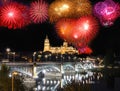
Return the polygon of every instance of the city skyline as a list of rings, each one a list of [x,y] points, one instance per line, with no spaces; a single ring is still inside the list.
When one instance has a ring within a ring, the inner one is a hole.
[[[1,51],[5,51],[5,47],[6,48],[8,47],[12,49],[10,50],[17,51],[26,51],[31,52],[43,50],[44,44],[44,40],[47,34],[50,41],[50,44],[53,46],[61,46],[63,42],[63,41],[58,35],[55,30],[55,28],[54,24],[50,23],[48,19],[47,21],[41,24],[31,24],[21,29],[16,29],[14,30],[3,27],[0,27],[0,49]],[[116,52],[120,52],[120,45],[119,40],[120,28],[119,23],[120,25],[120,18],[118,18],[112,26],[108,27],[101,26],[99,23],[99,27],[100,27],[99,31],[97,35],[94,39],[90,44],[89,46],[90,46],[95,54],[105,54],[106,51],[110,50]],[[34,0],[25,1],[23,0],[14,0],[20,2],[27,4],[28,3],[29,3]],[[49,3],[53,2],[55,0],[45,0]],[[93,0],[90,0],[92,3],[93,4],[100,0],[93,2]]]

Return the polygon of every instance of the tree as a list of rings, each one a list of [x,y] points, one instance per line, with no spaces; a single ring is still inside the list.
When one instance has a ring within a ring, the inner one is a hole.
[[[12,86],[12,79],[13,78],[9,77],[10,69],[4,64],[2,64],[0,72],[0,91],[11,91],[12,89],[11,90]],[[14,91],[26,91],[24,89],[24,85],[22,84],[22,80],[18,79],[14,79]],[[18,76],[17,78],[19,78]]]
[[[1,90],[0,91],[9,91],[11,87],[11,80],[8,75],[9,74],[9,70],[7,66],[3,64],[0,71],[0,88]]]

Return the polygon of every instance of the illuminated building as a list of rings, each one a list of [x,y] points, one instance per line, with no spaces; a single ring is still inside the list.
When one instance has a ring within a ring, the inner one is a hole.
[[[78,51],[76,50],[77,49],[71,46],[68,46],[68,43],[67,42],[63,42],[63,45],[60,47],[54,47],[50,46],[50,43],[48,37],[46,35],[46,38],[44,42],[44,48],[43,52],[48,51],[52,53],[58,53],[65,54],[66,53],[71,54],[78,53]]]

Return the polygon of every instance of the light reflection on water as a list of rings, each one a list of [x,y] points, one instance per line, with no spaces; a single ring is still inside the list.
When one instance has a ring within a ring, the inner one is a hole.
[[[63,77],[48,77],[50,76],[46,77],[37,79],[37,84],[36,91],[57,91],[57,88],[63,88],[63,86],[69,83],[73,80],[77,82],[79,82],[83,84],[87,83],[88,84],[93,84],[98,80],[103,77],[103,74],[99,72],[98,72],[86,71],[88,72],[80,73],[66,73],[61,76]]]

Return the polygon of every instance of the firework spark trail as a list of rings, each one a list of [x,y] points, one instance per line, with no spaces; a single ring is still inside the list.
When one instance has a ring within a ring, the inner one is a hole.
[[[37,0],[39,1],[36,1],[32,3],[31,2],[30,10],[29,15],[30,13],[31,20],[35,23],[41,23],[47,20],[48,18],[48,4],[45,2],[41,0]]]
[[[105,26],[111,26],[118,17],[120,14],[120,5],[119,4],[114,2],[115,1],[110,0],[106,0],[103,2],[99,2],[95,4],[94,9],[94,15],[99,18],[102,25]]]
[[[98,31],[99,26],[97,21],[96,18],[95,18],[92,16],[84,16],[78,19],[79,20],[75,19],[77,20],[73,19],[66,19],[58,20],[60,21],[56,23],[56,29],[58,34],[61,38],[65,40],[69,43],[72,43],[73,45],[77,43],[81,43],[84,44],[82,43],[86,44],[90,43],[90,41],[94,38],[95,38],[96,35]]]
[[[15,29],[16,28],[21,28],[29,24],[29,17],[27,11],[28,13],[28,11],[27,7],[21,4],[15,3],[17,2],[14,2],[7,4],[2,7],[1,10],[1,16],[0,14],[1,24],[2,26]]]
[[[50,22],[55,22],[62,18],[71,18],[69,17],[73,16],[74,12],[74,3],[72,1],[68,0],[60,0],[58,1],[54,1],[50,6],[48,10],[49,18]]]

